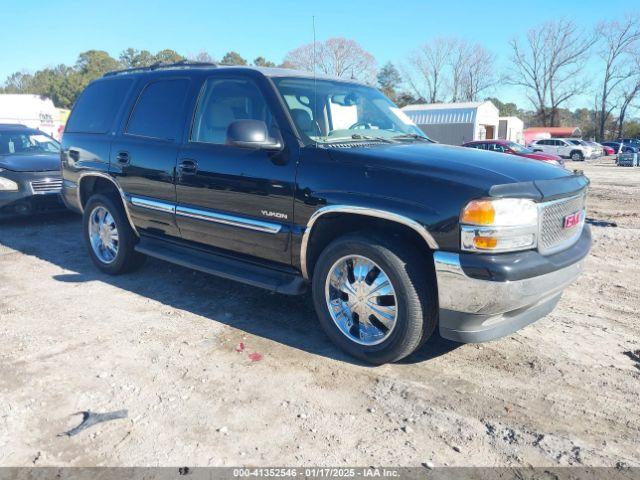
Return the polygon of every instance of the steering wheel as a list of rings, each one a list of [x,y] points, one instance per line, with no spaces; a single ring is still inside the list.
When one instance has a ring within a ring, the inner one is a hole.
[[[349,130],[356,129],[371,129],[372,125],[370,123],[362,121],[359,121],[355,123],[348,128]]]

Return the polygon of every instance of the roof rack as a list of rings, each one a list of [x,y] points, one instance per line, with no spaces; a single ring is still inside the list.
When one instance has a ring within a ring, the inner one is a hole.
[[[102,76],[106,77],[124,74],[128,74],[166,69],[201,67],[217,67],[218,65],[212,62],[201,62],[195,61],[183,60],[178,62],[170,63],[157,62],[149,66],[131,68],[107,72]]]

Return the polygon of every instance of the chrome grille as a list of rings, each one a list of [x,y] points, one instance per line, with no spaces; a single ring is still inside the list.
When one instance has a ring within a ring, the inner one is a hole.
[[[545,204],[541,204],[540,211],[540,230],[538,246],[540,253],[547,254],[553,253],[567,248],[574,243],[580,236],[584,227],[586,194],[553,201]],[[564,218],[577,212],[582,212],[582,216],[579,223],[575,226],[571,228],[564,228]]]
[[[45,194],[51,194],[60,193],[62,188],[62,178],[58,177],[53,177],[35,181],[33,181],[30,183],[32,191],[34,195]]]

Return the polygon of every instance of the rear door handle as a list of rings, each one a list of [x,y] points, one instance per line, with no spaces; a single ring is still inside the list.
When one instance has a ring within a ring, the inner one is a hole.
[[[197,173],[198,166],[196,160],[187,159],[183,159],[178,166],[179,173],[182,175],[192,175]]]
[[[130,157],[128,152],[124,151],[121,151],[117,153],[116,158],[117,162],[121,164],[128,164],[130,161]]]

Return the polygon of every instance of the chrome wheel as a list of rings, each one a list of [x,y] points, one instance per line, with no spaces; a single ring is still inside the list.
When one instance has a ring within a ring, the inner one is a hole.
[[[105,264],[113,263],[118,253],[119,242],[118,231],[113,217],[109,211],[103,206],[97,206],[92,211],[89,218],[89,226],[88,224],[90,242],[93,250],[98,259]]]
[[[397,323],[397,297],[393,286],[387,274],[374,262],[366,257],[356,255],[344,256],[332,265],[325,282],[325,294],[327,306],[334,322],[342,334],[354,342],[368,346],[380,344],[389,337]]]

